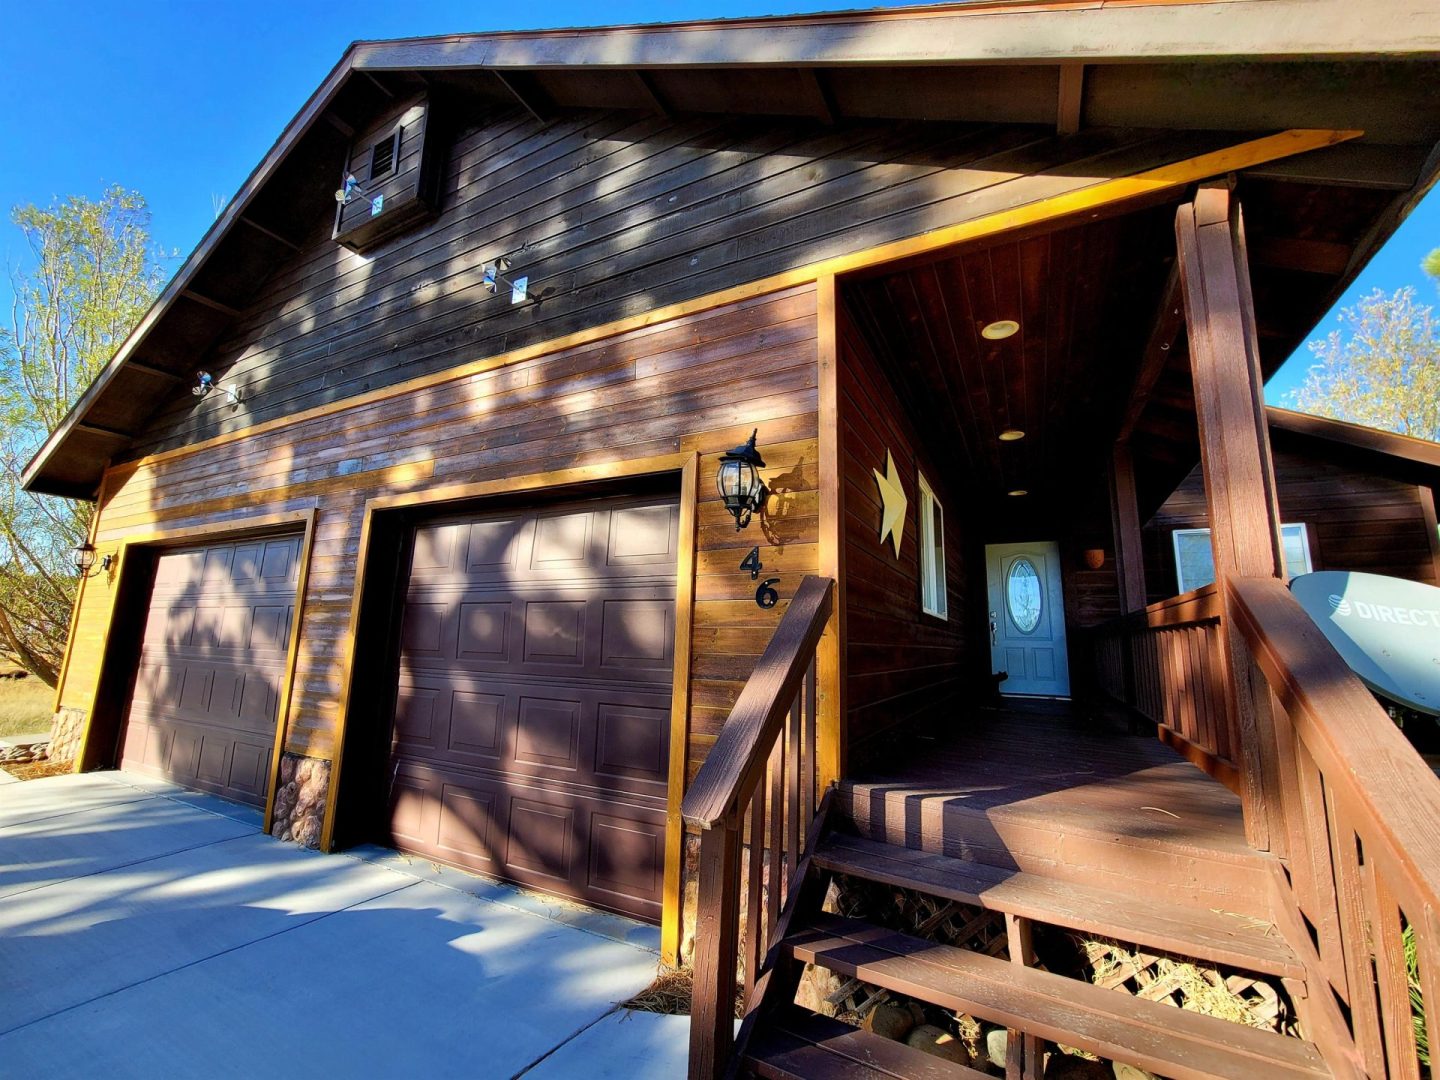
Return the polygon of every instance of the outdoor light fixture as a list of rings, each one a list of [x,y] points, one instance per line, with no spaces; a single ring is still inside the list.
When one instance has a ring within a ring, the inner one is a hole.
[[[765,463],[756,449],[757,428],[745,444],[723,453],[717,474],[717,487],[725,507],[735,518],[738,531],[747,527],[754,512],[762,507],[770,494],[759,474],[759,469],[765,468]]]
[[[503,283],[511,289],[511,305],[523,303],[528,299],[528,276],[523,276],[512,279],[506,276],[506,272],[511,266],[509,259],[502,257],[492,264],[484,264],[482,284],[492,295],[498,291],[498,284]]]
[[[226,396],[232,405],[238,406],[241,402],[240,392],[233,385],[227,386],[216,384],[213,377],[208,371],[201,370],[197,372],[197,383],[192,389],[192,395],[199,397],[205,397],[217,388]]]
[[[342,204],[349,204],[354,198],[365,197],[365,193],[354,174],[346,173],[342,188],[336,190],[335,195],[336,202]]]
[[[94,564],[97,552],[94,546],[87,541],[75,546],[72,553],[73,563],[77,571],[83,576],[87,577]]]
[[[1025,437],[1025,431],[1013,428],[1004,430],[998,435],[998,439],[1003,442],[1010,442],[1017,441]]]
[[[1019,323],[1014,320],[1005,319],[989,323],[982,328],[981,333],[983,337],[989,340],[1002,340],[1010,337],[1017,333],[1020,328]]]
[[[1019,488],[1008,491],[1008,495],[1012,497],[1022,497],[1028,495],[1028,489]]]

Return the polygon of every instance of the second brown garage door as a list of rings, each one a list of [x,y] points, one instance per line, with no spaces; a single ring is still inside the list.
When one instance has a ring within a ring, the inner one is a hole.
[[[301,541],[299,535],[205,545],[167,552],[158,556],[138,667],[121,744],[120,764],[257,806],[265,802],[280,691],[294,611]]]
[[[605,500],[432,523],[417,528],[403,612],[391,782],[391,830],[399,847],[654,921],[660,919],[675,623],[674,607],[679,505],[673,496]]]

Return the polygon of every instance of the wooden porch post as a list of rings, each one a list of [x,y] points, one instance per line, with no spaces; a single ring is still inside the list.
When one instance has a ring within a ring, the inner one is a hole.
[[[1126,615],[1145,608],[1147,600],[1141,531],[1131,450],[1128,443],[1117,443],[1113,449],[1110,472],[1110,485],[1115,553],[1121,609]]]
[[[1264,407],[1253,305],[1240,209],[1227,184],[1209,184],[1200,189],[1194,202],[1178,208],[1176,233],[1199,432],[1201,459],[1217,581],[1224,595],[1234,578],[1284,575],[1274,477]],[[1244,639],[1228,623],[1225,628],[1225,682],[1230,718],[1238,738],[1242,795],[1247,837],[1252,846],[1265,851],[1281,844],[1284,832],[1272,794],[1278,788],[1278,774],[1269,695],[1265,684],[1252,685],[1252,667]]]

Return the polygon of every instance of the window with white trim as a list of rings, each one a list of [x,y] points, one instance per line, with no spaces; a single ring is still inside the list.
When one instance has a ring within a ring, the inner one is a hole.
[[[927,614],[943,619],[948,619],[948,609],[946,584],[943,509],[923,474],[917,474],[919,492],[921,594],[922,610]]]
[[[1174,553],[1177,577],[1177,592],[1182,594],[1215,582],[1215,573],[1209,528],[1175,530],[1173,534]],[[1302,523],[1281,525],[1282,547],[1287,580],[1313,571],[1306,525]]]

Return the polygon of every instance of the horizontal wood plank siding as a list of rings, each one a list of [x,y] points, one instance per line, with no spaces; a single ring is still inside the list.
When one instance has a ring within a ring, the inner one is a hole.
[[[1399,577],[1440,586],[1422,492],[1413,482],[1382,474],[1357,462],[1335,460],[1339,453],[1323,454],[1312,442],[1302,446],[1280,434],[1272,437],[1277,488],[1282,523],[1306,525],[1313,569],[1367,572]],[[1147,592],[1152,603],[1178,592],[1172,535],[1176,529],[1209,527],[1202,482],[1198,466],[1143,528]]]
[[[950,470],[926,444],[939,433],[920,431],[865,339],[840,303],[838,311],[839,415],[841,430],[845,560],[847,722],[850,753],[867,757],[880,733],[943,708],[961,693],[966,681],[964,674],[967,588],[983,588],[983,576],[968,578],[963,551],[967,529],[966,506],[952,482]],[[944,509],[948,621],[924,614],[921,609],[918,471],[922,470]],[[889,540],[880,541],[881,502],[872,470],[886,471],[887,451],[892,454],[908,500],[899,559]]]
[[[105,553],[122,541],[314,507],[318,510],[286,748],[317,756],[334,754],[338,705],[365,503],[376,496],[681,452],[700,453],[690,763],[692,776],[787,604],[765,612],[753,603],[754,583],[737,566],[749,546],[761,542],[767,569],[785,598],[817,564],[816,308],[814,286],[801,286],[512,365],[288,426],[236,443],[110,471],[100,509],[96,544]],[[764,528],[737,533],[712,484],[719,456],[758,425],[774,496]],[[103,574],[88,583],[62,703],[87,709],[95,689],[113,585]]]
[[[1225,134],[1092,131],[1064,138],[1034,126],[908,124],[830,128],[794,121],[669,120],[626,113],[578,112],[544,124],[516,111],[460,120],[440,185],[441,215],[359,257],[330,241],[329,220],[271,278],[202,364],[240,386],[245,400],[237,409],[217,395],[198,400],[177,386],[127,453],[131,458],[243,428],[416,377],[865,248],[1029,203],[1230,144]],[[484,264],[508,256],[511,276],[527,275],[534,303],[512,305],[506,288],[492,296],[482,284]]]

